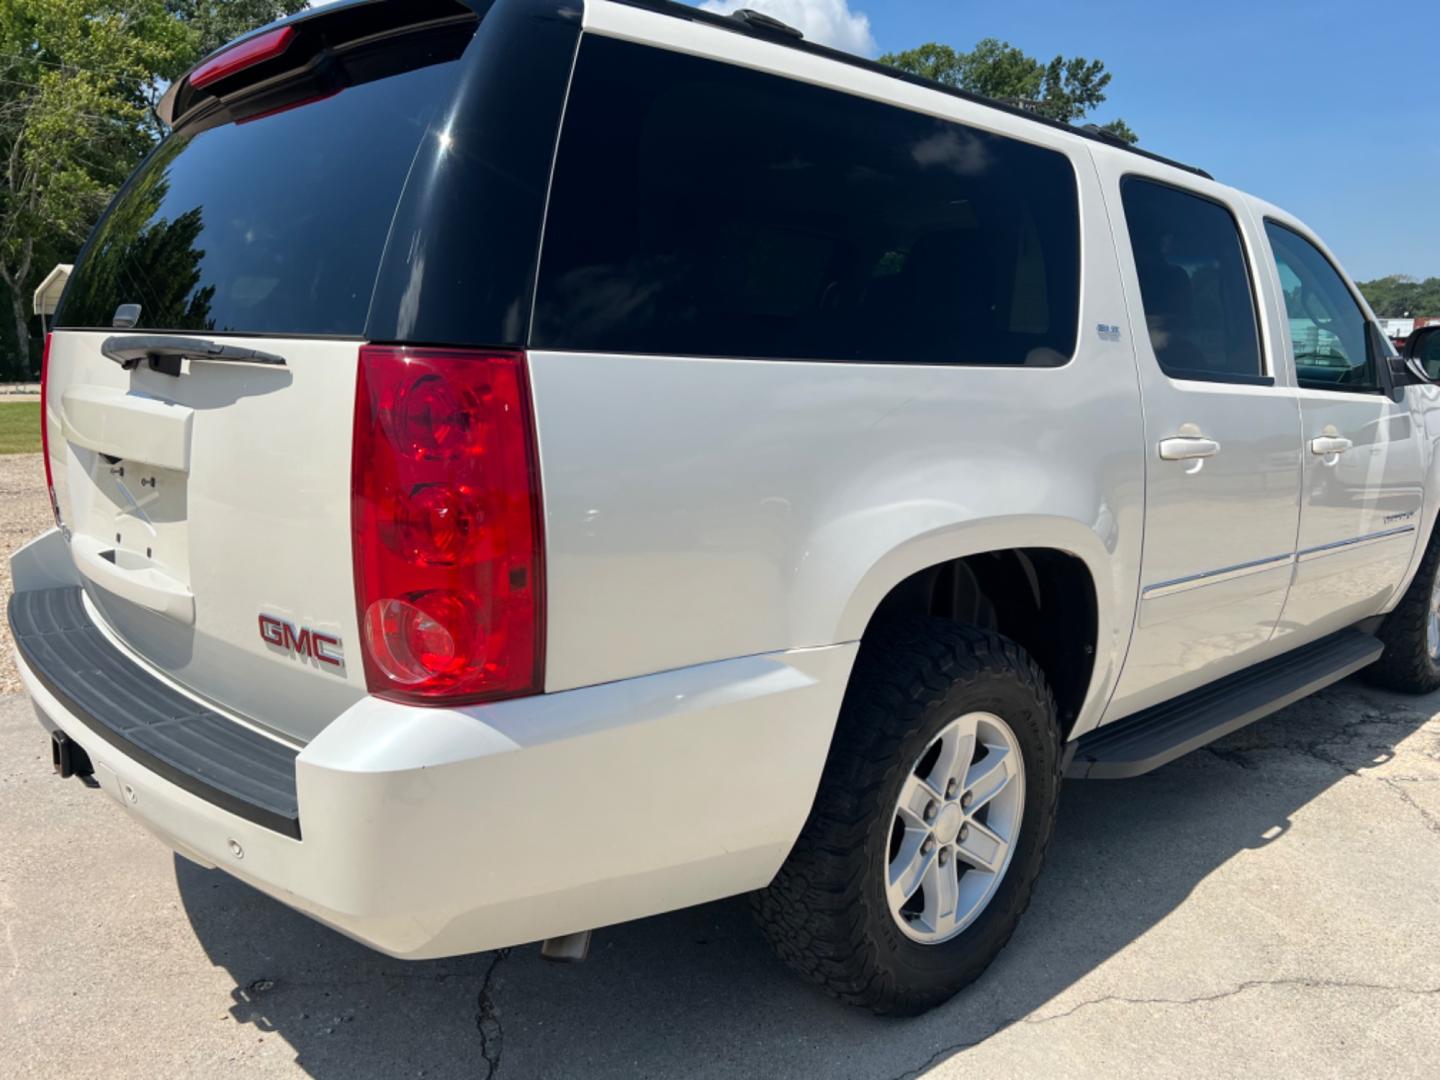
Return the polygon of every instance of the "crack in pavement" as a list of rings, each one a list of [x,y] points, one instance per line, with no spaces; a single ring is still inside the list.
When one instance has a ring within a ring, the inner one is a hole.
[[[1065,1011],[1037,1017],[1026,1016],[1007,1018],[979,1037],[944,1047],[932,1054],[925,1062],[896,1076],[891,1080],[905,1080],[919,1076],[950,1055],[977,1046],[1005,1029],[1015,1025],[1042,1025],[1068,1018],[1091,1007],[1106,1004],[1174,1006],[1187,1006],[1217,1002],[1261,988],[1288,987],[1325,990],[1339,989],[1394,993],[1414,997],[1440,996],[1440,986],[1421,987],[1347,980],[1300,977],[1244,980],[1230,989],[1183,998],[1134,998],[1121,995],[1107,995],[1080,1002]]]
[[[483,1080],[493,1080],[500,1068],[503,1050],[503,1031],[499,1017],[499,1011],[491,995],[492,979],[499,964],[510,952],[509,947],[495,950],[492,959],[484,974],[477,996],[477,1008],[476,1027],[481,1043],[481,1055],[487,1067]]]
[[[1312,741],[1287,740],[1257,747],[1235,748],[1207,746],[1202,748],[1213,756],[1243,769],[1256,768],[1245,755],[1260,750],[1278,750],[1301,754],[1337,769],[1353,777],[1378,781],[1418,814],[1427,830],[1440,836],[1440,818],[1418,802],[1401,785],[1401,781],[1412,778],[1377,776],[1365,773],[1362,766],[1352,767],[1334,754],[1320,749],[1325,746],[1336,744],[1351,746],[1360,745],[1363,737],[1362,728],[1380,726],[1398,726],[1406,724],[1406,720],[1367,710],[1355,719],[1344,722],[1340,727],[1319,735]],[[1369,747],[1388,756],[1382,761],[1371,762],[1372,767],[1387,764],[1395,760],[1395,746],[1382,743]],[[1437,756],[1421,748],[1420,755],[1433,758]],[[1424,731],[1434,720],[1429,720],[1415,731]],[[1411,721],[1420,714],[1411,712]],[[1422,778],[1413,778],[1417,782]]]
[[[1419,803],[1403,787],[1401,783],[1397,778],[1385,777],[1376,777],[1384,786],[1395,794],[1407,805],[1418,813],[1427,829],[1435,834],[1440,835],[1440,818]]]
[[[1351,767],[1333,754],[1322,752],[1319,748],[1322,743],[1312,745],[1300,743],[1285,745],[1284,749],[1295,751],[1338,769],[1355,778],[1375,780],[1395,795],[1406,805],[1418,814],[1424,826],[1432,833],[1440,836],[1440,819],[1413,798],[1394,777],[1368,775],[1359,767]],[[1387,760],[1375,764],[1388,764]]]

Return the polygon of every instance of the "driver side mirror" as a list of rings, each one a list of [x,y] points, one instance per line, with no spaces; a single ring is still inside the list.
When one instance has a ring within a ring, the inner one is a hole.
[[[1403,400],[1405,388],[1412,385],[1426,385],[1433,381],[1415,359],[1411,357],[1409,350],[1397,355],[1389,340],[1385,337],[1378,324],[1371,322],[1368,326],[1373,354],[1382,357],[1387,368],[1390,397],[1398,403]]]
[[[1414,329],[1407,341],[1401,357],[1409,366],[1421,372],[1429,381],[1440,382],[1440,324]]]

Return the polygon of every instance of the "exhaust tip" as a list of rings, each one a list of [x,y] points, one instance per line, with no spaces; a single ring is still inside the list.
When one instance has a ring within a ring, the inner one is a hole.
[[[563,963],[579,963],[587,959],[590,947],[592,931],[584,931],[547,939],[541,944],[541,957],[547,960]]]

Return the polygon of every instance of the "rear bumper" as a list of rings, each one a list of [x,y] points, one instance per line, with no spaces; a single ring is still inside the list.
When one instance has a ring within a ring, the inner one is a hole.
[[[417,958],[455,955],[588,929],[734,894],[766,884],[781,864],[808,813],[856,647],[841,645],[724,661],[595,687],[463,709],[412,708],[366,697],[339,716],[293,758],[299,837],[268,827],[208,797],[96,730],[94,718],[77,714],[74,695],[56,693],[21,652],[20,673],[47,726],[57,727],[87,751],[102,789],[173,848],[199,863],[218,867],[390,956]]]
[[[19,592],[8,601],[7,616],[23,665],[68,715],[80,719],[87,731],[109,743],[121,755],[211,803],[258,824],[296,838],[300,837],[295,785],[297,749],[242,724],[189,697],[153,675],[108,639],[89,613],[79,585]]]

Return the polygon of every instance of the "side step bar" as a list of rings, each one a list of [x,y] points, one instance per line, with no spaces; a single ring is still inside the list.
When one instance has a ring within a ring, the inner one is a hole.
[[[1064,774],[1069,778],[1118,779],[1141,775],[1245,726],[1354,673],[1379,658],[1384,645],[1372,635],[1349,628],[1081,736]]]

